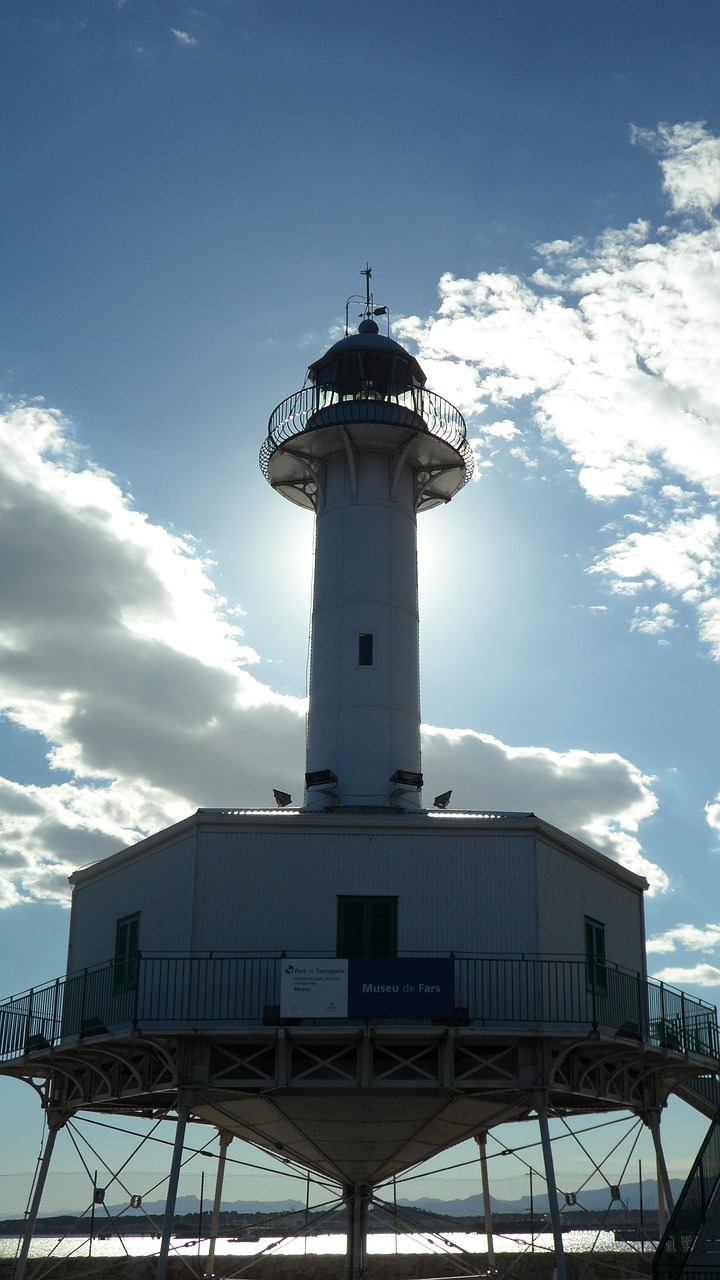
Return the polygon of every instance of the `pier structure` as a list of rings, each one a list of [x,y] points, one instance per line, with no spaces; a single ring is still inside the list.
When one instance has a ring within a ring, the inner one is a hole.
[[[647,978],[642,878],[529,812],[458,812],[448,791],[423,806],[420,725],[416,516],[453,500],[472,473],[472,454],[460,412],[430,390],[417,360],[379,327],[368,267],[360,323],[310,366],[306,384],[274,409],[260,455],[262,473],[278,493],[316,516],[316,539],[305,789],[301,805],[277,789],[274,810],[206,809],[74,874],[67,976],[0,1005],[0,1070],[40,1085],[52,1135],[75,1112],[174,1116],[175,1142],[157,1277],[166,1274],[180,1163],[188,1124],[200,1123],[290,1157],[336,1183],[347,1204],[346,1280],[364,1280],[368,1207],[378,1183],[468,1138],[477,1137],[485,1181],[484,1146],[488,1131],[509,1120],[532,1119],[540,1127],[559,1279],[566,1275],[548,1118],[629,1110],[643,1117],[652,1133],[666,1205],[673,1201],[660,1141],[660,1117],[670,1092],[718,1069],[718,1027],[714,1007]]]

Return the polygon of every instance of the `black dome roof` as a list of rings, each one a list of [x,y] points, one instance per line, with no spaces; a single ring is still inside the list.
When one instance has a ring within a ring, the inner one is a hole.
[[[396,341],[377,332],[377,327],[374,323],[363,321],[360,327],[361,331],[372,323],[374,331],[363,331],[344,337],[330,347],[325,354],[309,366],[309,377],[314,382],[334,381],[333,366],[336,370],[341,357],[351,357],[367,353],[372,356],[395,359],[397,366],[404,365],[412,383],[416,385],[424,386],[427,379],[417,360]],[[331,376],[322,377],[323,371]]]

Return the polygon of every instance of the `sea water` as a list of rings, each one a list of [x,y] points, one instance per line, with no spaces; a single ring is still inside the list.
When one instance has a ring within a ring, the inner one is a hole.
[[[86,1257],[91,1253],[93,1257],[144,1256],[158,1254],[160,1241],[158,1236],[105,1236],[93,1238],[91,1249],[88,1237],[72,1236],[63,1237],[37,1236],[32,1243],[29,1257]],[[449,1232],[441,1235],[417,1233],[399,1235],[374,1233],[367,1236],[367,1254],[434,1254],[450,1252],[486,1255],[487,1243],[485,1234]],[[298,1255],[345,1254],[347,1242],[344,1233],[304,1238],[288,1237],[264,1237],[257,1241],[217,1238],[215,1254],[219,1257],[267,1254]],[[566,1253],[613,1252],[641,1252],[641,1243],[616,1240],[612,1231],[570,1231],[562,1233]],[[542,1234],[495,1235],[494,1242],[495,1252],[553,1252],[552,1234]],[[170,1251],[176,1255],[208,1255],[208,1241],[173,1236]],[[16,1237],[0,1238],[0,1258],[15,1258],[21,1244]],[[644,1251],[651,1254],[657,1247],[657,1242],[645,1242]]]

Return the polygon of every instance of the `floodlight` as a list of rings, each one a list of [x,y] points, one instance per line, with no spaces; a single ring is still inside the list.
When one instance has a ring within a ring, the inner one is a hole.
[[[423,784],[423,778],[421,773],[399,769],[397,769],[389,779],[393,784],[410,787],[420,790]]]
[[[452,790],[447,791],[435,797],[433,803],[436,808],[443,810],[448,807],[452,794]]]
[[[287,806],[292,802],[292,798],[291,794],[275,788],[273,788],[273,794],[277,805],[280,809]]]
[[[308,789],[321,786],[336,785],[338,781],[337,776],[330,770],[318,770],[305,773],[305,784]]]

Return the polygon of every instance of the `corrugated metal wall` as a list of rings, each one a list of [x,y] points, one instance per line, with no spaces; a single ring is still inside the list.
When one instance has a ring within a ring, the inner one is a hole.
[[[608,876],[595,872],[580,860],[540,839],[538,845],[538,906],[540,949],[546,954],[556,950],[580,956],[585,954],[584,920],[587,916],[605,925],[605,959],[638,972],[644,972],[643,894]]]
[[[195,950],[283,950],[300,954],[317,950],[334,954],[337,895],[396,895],[398,899],[398,949],[402,952],[511,952],[537,949],[533,833],[473,834],[436,832],[356,833],[205,831],[200,838],[194,942]]]
[[[98,863],[99,877],[77,886],[73,895],[67,973],[110,960],[114,956],[116,923],[123,917],[140,911],[139,947],[141,951],[162,950],[190,951],[193,898],[195,831],[188,836],[111,870]]]
[[[606,924],[606,959],[637,971],[643,971],[642,894],[532,830],[442,829],[435,823],[397,831],[289,826],[274,828],[240,818],[236,823],[205,821],[173,843],[146,850],[112,868],[99,864],[96,877],[84,878],[74,893],[68,972],[113,958],[116,920],[137,911],[141,912],[140,945],[141,952],[283,952],[294,955],[335,952],[338,895],[392,895],[398,898],[398,950],[402,953],[431,953],[585,955],[584,920],[586,915]]]

